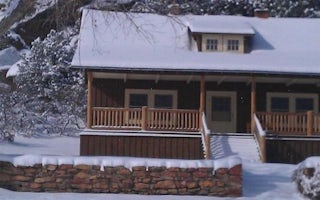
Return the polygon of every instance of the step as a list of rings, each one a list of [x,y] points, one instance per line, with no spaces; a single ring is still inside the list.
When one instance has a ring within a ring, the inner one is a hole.
[[[251,161],[259,161],[260,159],[257,145],[253,135],[249,134],[228,133],[230,134],[215,134],[211,136],[211,156],[213,159],[217,159],[225,157],[234,155],[238,155],[240,157],[244,160]]]

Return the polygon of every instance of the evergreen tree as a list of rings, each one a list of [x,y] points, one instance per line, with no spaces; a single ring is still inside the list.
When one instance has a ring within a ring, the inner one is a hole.
[[[13,127],[14,125],[13,114],[12,93],[11,88],[8,84],[1,82],[0,83],[0,141],[8,141],[12,142],[14,139]]]
[[[71,39],[77,36],[78,28],[74,28],[70,30],[59,32],[52,30],[44,40],[36,39],[32,44],[31,53],[25,56],[23,61],[19,66],[19,73],[16,78],[17,88],[16,96],[17,106],[21,108],[17,115],[20,132],[30,134],[44,130],[50,133],[58,132],[63,133],[68,125],[77,124],[77,120],[83,116],[85,101],[85,97],[84,76],[82,71],[72,69],[70,64],[75,50],[75,41]]]

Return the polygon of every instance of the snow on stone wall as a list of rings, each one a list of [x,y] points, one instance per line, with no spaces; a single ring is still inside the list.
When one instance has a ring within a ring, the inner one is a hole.
[[[144,194],[160,194],[183,195],[198,195],[221,196],[242,196],[242,164],[238,162],[236,158],[227,158],[217,162],[215,167],[208,165],[200,165],[188,166],[182,163],[190,161],[180,160],[173,160],[174,162],[166,161],[167,165],[162,165],[164,159],[160,159],[158,163],[153,161],[154,165],[138,165],[138,163],[142,164],[142,158],[137,158],[137,162],[129,167],[122,165],[106,165],[102,166],[98,164],[65,164],[61,163],[47,164],[54,160],[47,156],[46,162],[32,163],[32,165],[16,166],[11,162],[5,161],[0,161],[0,187],[16,191],[43,192],[51,191],[56,192],[82,192]],[[134,163],[135,158],[131,158],[129,162]],[[114,160],[119,160],[122,158],[114,158]],[[179,162],[181,167],[176,167]],[[41,161],[34,158],[34,161]],[[173,166],[168,166],[169,162]]]

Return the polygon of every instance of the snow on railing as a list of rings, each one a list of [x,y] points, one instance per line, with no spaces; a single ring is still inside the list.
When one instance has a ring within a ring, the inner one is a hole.
[[[201,117],[202,127],[201,131],[203,148],[205,154],[205,158],[208,159],[210,159],[211,155],[210,154],[210,136],[211,132],[208,128],[206,121],[206,117],[204,112],[202,112]]]
[[[207,135],[211,134],[211,130],[209,130],[206,122],[206,117],[204,112],[203,111],[201,118],[202,116],[202,122],[204,131],[206,135]]]
[[[252,131],[254,135],[256,142],[257,140],[258,148],[260,155],[261,162],[266,162],[266,133],[263,129],[261,124],[258,118],[254,112],[253,119],[254,117],[254,127]]]
[[[260,122],[255,113],[254,115],[255,125],[260,136],[266,136],[266,132],[264,131]]]

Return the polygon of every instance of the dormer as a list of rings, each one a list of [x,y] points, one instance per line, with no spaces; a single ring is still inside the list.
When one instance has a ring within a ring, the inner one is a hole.
[[[242,53],[250,53],[251,49],[252,38],[255,33],[252,27],[248,24],[233,17],[223,16],[218,16],[216,20],[200,20],[193,20],[189,25],[189,35],[191,40],[196,43],[197,48],[199,52],[219,52]]]

